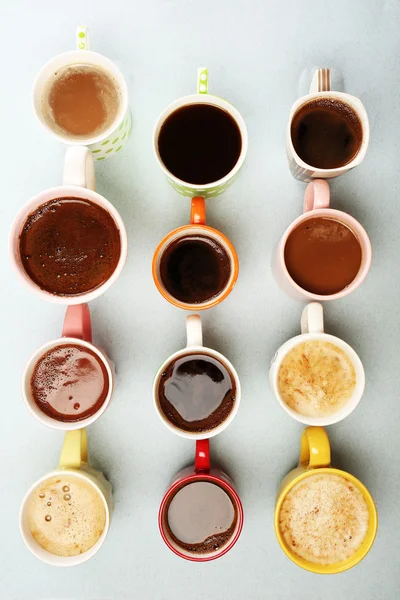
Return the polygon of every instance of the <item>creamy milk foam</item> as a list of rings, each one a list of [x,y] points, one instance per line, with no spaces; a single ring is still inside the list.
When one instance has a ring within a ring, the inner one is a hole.
[[[90,549],[98,540],[105,529],[106,521],[106,511],[101,497],[92,485],[81,479],[70,475],[58,475],[44,481],[32,492],[28,505],[28,525],[33,537],[43,549],[55,555],[64,556],[71,556],[83,553]]]
[[[313,563],[327,565],[338,563],[353,556],[363,543],[368,530],[369,516],[367,504],[360,490],[355,487],[352,482],[340,476],[332,474],[316,474],[306,478],[296,485],[287,495],[282,505],[279,517],[279,529],[289,549],[297,555]]]
[[[281,398],[291,409],[304,416],[313,417],[327,417],[342,409],[352,397],[356,384],[356,373],[352,362],[346,352],[331,342],[320,340],[311,340],[301,343],[290,350],[281,363],[278,374],[278,388]]]

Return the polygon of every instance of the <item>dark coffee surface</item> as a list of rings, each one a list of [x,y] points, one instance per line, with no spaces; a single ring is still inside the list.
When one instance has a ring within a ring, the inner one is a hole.
[[[330,218],[319,217],[309,219],[299,224],[289,235],[285,245],[284,257],[287,269],[293,280],[301,287],[309,292],[322,295],[329,295],[342,291],[354,280],[361,266],[362,254],[360,243],[352,230],[342,223]]]
[[[35,402],[43,413],[59,421],[64,422],[79,421],[95,414],[102,406],[108,394],[109,388],[109,380],[107,371],[103,363],[94,352],[82,345],[59,345],[50,350],[40,358],[35,367],[31,379],[31,391]]]
[[[188,432],[202,432],[211,430],[223,423],[232,411],[235,403],[236,386],[233,377],[223,364],[213,357],[202,353],[187,354],[170,363],[160,378],[158,385],[158,399],[160,408],[168,420],[178,428]]]
[[[164,251],[160,263],[160,277],[165,288],[173,297],[182,302],[193,304],[206,302],[219,294],[224,289],[228,282],[231,274],[231,261],[225,249],[213,239],[205,236],[197,235],[188,235],[171,243]]]
[[[181,549],[194,554],[206,554],[220,550],[229,543],[235,531],[238,518],[236,507],[229,494],[218,485],[205,481],[197,481],[185,485],[179,489],[169,502],[166,508],[167,514],[166,527],[170,536]]]
[[[323,169],[339,168],[349,163],[359,151],[363,136],[362,125],[360,119],[350,106],[336,99],[322,98],[312,101],[302,106],[294,116],[291,127],[291,136],[295,150],[299,157],[310,166]]]
[[[42,289],[56,295],[78,295],[92,290],[100,286],[110,278],[117,266],[121,251],[120,233],[113,219],[106,210],[88,200],[77,198],[60,198],[48,202],[42,205],[27,218],[20,237],[20,255],[24,269],[31,279]]]
[[[235,166],[239,158],[242,147],[241,133],[236,122],[225,110],[209,104],[191,104],[176,110],[167,117],[160,131],[158,142],[159,151],[161,159],[166,167],[174,176],[188,183],[203,185],[217,181],[227,175]]]

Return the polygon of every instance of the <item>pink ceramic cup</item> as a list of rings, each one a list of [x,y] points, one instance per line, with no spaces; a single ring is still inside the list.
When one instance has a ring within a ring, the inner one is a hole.
[[[308,184],[304,197],[304,212],[287,229],[274,249],[272,260],[272,269],[275,279],[282,290],[295,299],[303,301],[326,301],[341,298],[349,294],[358,288],[366,277],[370,268],[372,256],[371,244],[367,233],[360,223],[354,218],[345,212],[329,208],[330,200],[330,191],[328,181],[317,179]],[[351,229],[356,236],[361,246],[362,256],[360,268],[354,280],[342,290],[334,294],[324,295],[312,293],[300,287],[292,278],[287,269],[284,258],[285,245],[289,235],[298,225],[308,219],[318,217],[328,217],[341,222]]]

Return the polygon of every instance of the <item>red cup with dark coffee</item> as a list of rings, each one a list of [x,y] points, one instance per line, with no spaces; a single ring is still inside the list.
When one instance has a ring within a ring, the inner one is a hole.
[[[218,468],[210,465],[209,439],[196,441],[195,464],[180,471],[173,479],[161,503],[159,511],[159,526],[162,537],[167,546],[176,554],[182,558],[197,562],[204,562],[219,558],[232,549],[239,537],[243,526],[244,514],[241,501],[230,478]]]

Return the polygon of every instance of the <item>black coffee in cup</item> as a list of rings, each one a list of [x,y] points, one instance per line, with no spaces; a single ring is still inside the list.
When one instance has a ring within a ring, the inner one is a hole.
[[[161,128],[158,139],[158,146],[160,157],[165,166],[172,175],[185,182],[196,185],[204,185],[218,181],[230,173],[236,165],[242,150],[242,141],[240,129],[233,117],[225,110],[214,105],[203,103],[187,105],[177,109],[168,116]]]
[[[236,386],[233,376],[224,364],[212,356],[205,353],[189,353],[171,361],[159,378],[157,396],[160,409],[170,423],[179,429],[191,433],[198,433],[210,431],[223,423],[229,416],[235,405]]]
[[[310,101],[299,108],[293,118],[291,126],[291,135],[294,148],[301,160],[313,167],[320,169],[333,169],[342,167],[351,162],[360,150],[363,137],[363,132],[361,120],[351,106],[336,98],[321,97]]]
[[[230,257],[224,247],[213,238],[202,235],[193,234],[182,237],[170,243],[163,252],[160,262],[160,276],[162,283],[169,294],[181,302],[195,304],[206,302],[219,295],[226,286],[230,278],[232,269]]]

